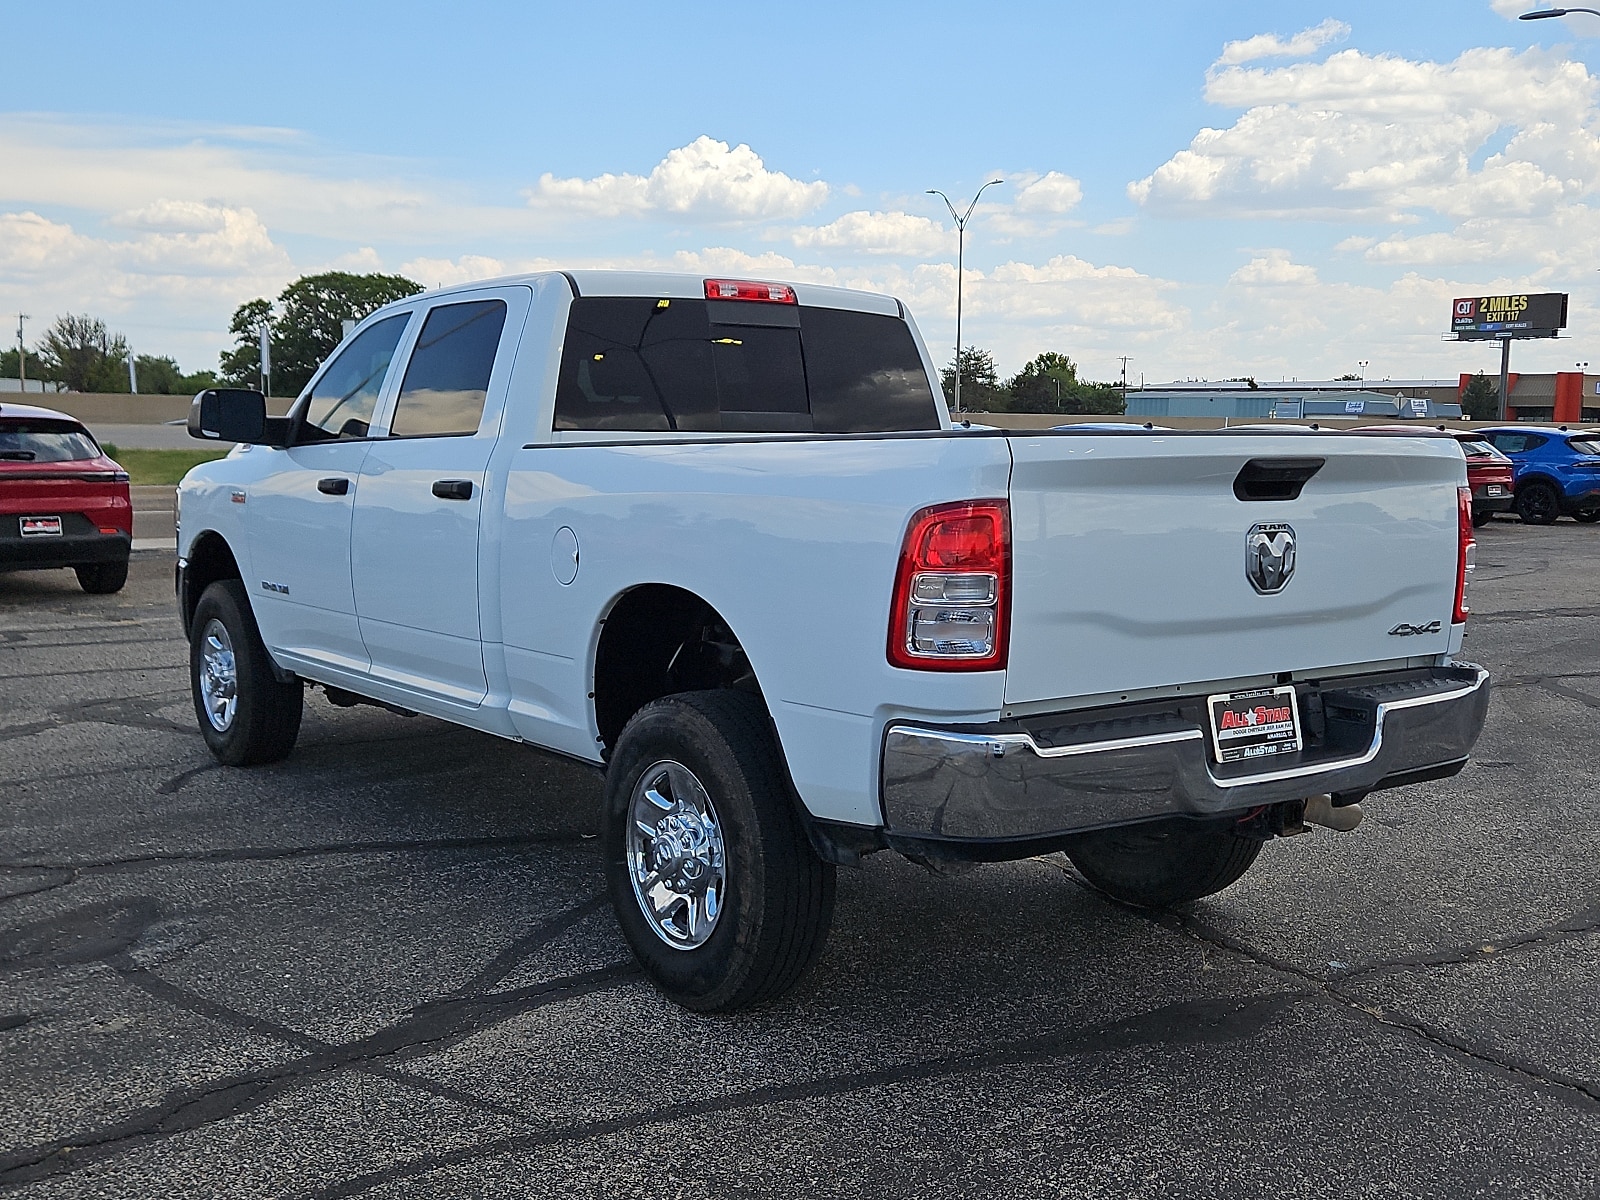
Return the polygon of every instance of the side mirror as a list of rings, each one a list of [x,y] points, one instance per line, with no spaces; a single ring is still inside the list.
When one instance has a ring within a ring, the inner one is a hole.
[[[198,393],[192,403],[187,424],[189,436],[201,439],[258,444],[273,444],[272,426],[281,422],[269,422],[266,413],[266,400],[261,392],[249,389],[213,388]]]

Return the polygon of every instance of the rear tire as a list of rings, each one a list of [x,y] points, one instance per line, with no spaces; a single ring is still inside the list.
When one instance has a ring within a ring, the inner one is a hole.
[[[119,562],[110,562],[80,565],[73,568],[83,592],[91,594],[111,594],[120,591],[126,583],[129,565],[126,559]]]
[[[1242,877],[1256,859],[1263,844],[1261,839],[1239,835],[1231,822],[1170,818],[1159,821],[1080,834],[1065,850],[1074,865],[1092,885],[1116,899],[1142,907],[1160,908],[1191,901],[1223,890]]]
[[[192,694],[200,731],[215,759],[228,766],[245,766],[280,761],[293,750],[302,718],[303,689],[299,679],[285,684],[276,677],[249,606],[247,593],[238,579],[213,582],[201,596],[191,622],[190,674]]]
[[[1488,524],[1492,519],[1494,513],[1488,512],[1474,513],[1472,517],[1472,525],[1475,527],[1482,527]]]
[[[1589,509],[1574,514],[1576,520],[1583,523],[1593,523],[1600,520],[1600,509]]]
[[[1540,482],[1531,482],[1517,492],[1515,504],[1517,513],[1522,522],[1531,525],[1546,525],[1554,523],[1560,515],[1560,497],[1551,485]]]
[[[608,886],[622,933],[646,974],[669,999],[698,1012],[729,1012],[775,1002],[799,983],[825,946],[834,903],[835,867],[818,859],[802,826],[767,714],[758,697],[737,690],[715,690],[678,694],[647,704],[631,718],[618,740],[606,777],[602,840]]]

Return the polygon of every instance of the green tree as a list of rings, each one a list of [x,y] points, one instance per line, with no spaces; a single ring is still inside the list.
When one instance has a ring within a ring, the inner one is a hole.
[[[1011,411],[1037,413],[1090,414],[1122,414],[1125,410],[1125,397],[1116,385],[1087,382],[1079,377],[1076,364],[1065,354],[1048,351],[1035,357],[1006,385],[1011,397]]]
[[[139,355],[135,358],[138,387],[142,394],[192,395],[217,383],[215,372],[203,371],[188,375],[184,374],[175,360],[168,356]]]
[[[399,275],[328,272],[295,280],[279,294],[276,305],[262,298],[250,301],[236,309],[229,328],[238,341],[234,349],[223,353],[219,372],[224,381],[243,386],[255,386],[259,376],[259,330],[263,322],[269,323],[273,391],[280,395],[296,395],[342,339],[344,320],[359,321],[377,308],[421,291],[422,285]]]
[[[19,357],[18,352],[15,348],[0,350],[0,377],[14,379],[19,378]],[[30,352],[28,356],[29,378],[34,377],[37,369],[35,356]]]
[[[56,319],[41,341],[38,353],[39,377],[59,380],[71,390],[82,392],[125,392],[129,390],[127,370],[128,346],[122,335],[110,335],[104,322],[87,314],[79,315],[69,313]]]
[[[1493,420],[1498,418],[1498,386],[1481,372],[1470,380],[1462,395],[1461,401],[1464,415],[1476,420]]]
[[[989,412],[1007,411],[1009,395],[999,380],[997,368],[992,355],[987,351],[969,345],[960,352],[961,380],[961,406],[964,411]],[[954,407],[955,368],[952,363],[941,371],[941,379],[947,403]]]

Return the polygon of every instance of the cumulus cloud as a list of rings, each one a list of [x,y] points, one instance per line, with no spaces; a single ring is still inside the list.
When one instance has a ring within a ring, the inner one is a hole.
[[[1460,217],[1481,213],[1538,215],[1600,187],[1600,110],[1596,110],[1597,81],[1584,66],[1543,50],[1474,49],[1445,64],[1346,50],[1320,62],[1269,68],[1230,67],[1208,77],[1205,94],[1212,103],[1246,109],[1228,129],[1202,128],[1186,148],[1127,189],[1131,198],[1151,211],[1210,215],[1404,221],[1421,210]]]
[[[946,252],[955,246],[951,231],[944,225],[929,218],[900,211],[857,211],[847,213],[826,225],[818,227],[800,227],[791,232],[791,239],[798,248],[857,252],[876,255],[922,258]]]
[[[687,145],[672,150],[646,175],[606,173],[592,178],[560,178],[546,172],[528,196],[530,205],[606,217],[660,213],[709,219],[740,220],[799,217],[824,203],[830,191],[826,182],[801,182],[781,172],[769,171],[760,156],[745,143],[734,147],[703,135]]]
[[[1317,283],[1317,273],[1314,267],[1293,262],[1288,251],[1281,249],[1270,249],[1260,256],[1254,258],[1234,272],[1229,281],[1246,286],[1261,287],[1312,284]]]
[[[1017,191],[1013,207],[1016,212],[1030,214],[1063,214],[1075,208],[1082,201],[1083,193],[1079,180],[1057,171],[1051,171],[1025,184]]]
[[[1313,27],[1302,31],[1288,38],[1269,33],[1226,43],[1218,60],[1219,64],[1232,65],[1266,58],[1285,57],[1301,58],[1313,54],[1324,46],[1347,38],[1352,28],[1345,22],[1330,18]]]

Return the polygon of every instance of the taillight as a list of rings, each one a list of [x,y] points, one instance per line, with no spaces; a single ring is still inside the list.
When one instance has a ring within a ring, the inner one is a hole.
[[[704,284],[706,300],[738,300],[797,305],[797,298],[793,288],[787,285],[748,281],[705,279]]]
[[[1010,575],[1009,507],[1006,500],[983,500],[940,505],[919,510],[912,518],[901,550],[892,603],[888,641],[888,661],[896,667],[929,670],[995,670],[1006,665]]]
[[[1472,496],[1470,488],[1460,487],[1458,491],[1458,566],[1454,609],[1452,621],[1458,624],[1466,621],[1470,611],[1468,604],[1468,589],[1471,576],[1475,569],[1476,544],[1472,519]]]

